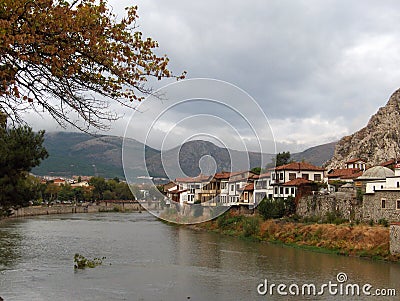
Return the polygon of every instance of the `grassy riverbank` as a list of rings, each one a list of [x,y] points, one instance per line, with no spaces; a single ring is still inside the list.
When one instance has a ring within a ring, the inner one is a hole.
[[[229,211],[214,220],[192,226],[194,229],[201,229],[244,238],[274,243],[280,243],[312,250],[322,252],[334,253],[340,255],[364,257],[368,258],[392,261],[400,261],[400,256],[396,256],[390,255],[389,246],[389,228],[382,226],[371,226],[363,224],[356,225],[346,224],[337,225],[331,224],[304,223],[292,222],[288,220],[268,220],[264,221],[260,216],[245,216]]]

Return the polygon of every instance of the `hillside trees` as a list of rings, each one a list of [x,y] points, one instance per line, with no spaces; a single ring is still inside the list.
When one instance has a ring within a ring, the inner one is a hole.
[[[105,0],[76,0],[72,1],[56,0],[3,0],[0,4],[0,111],[4,112],[14,121],[21,121],[21,110],[32,109],[47,112],[62,125],[70,124],[84,130],[90,127],[101,129],[107,128],[108,121],[116,120],[117,116],[109,109],[110,103],[119,103],[125,106],[130,106],[130,101],[139,100],[152,91],[145,83],[150,78],[160,79],[169,77],[184,78],[184,73],[175,77],[167,67],[169,60],[167,56],[159,56],[154,52],[159,44],[150,38],[143,38],[141,32],[137,30],[136,22],[138,18],[136,5],[126,9],[126,16],[119,21]],[[75,113],[79,119],[84,121],[83,126],[71,119],[71,112]]]

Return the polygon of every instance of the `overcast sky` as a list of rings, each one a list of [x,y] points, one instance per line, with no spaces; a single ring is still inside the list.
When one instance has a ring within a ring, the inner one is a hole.
[[[171,69],[178,74],[185,69],[188,73],[187,78],[211,78],[226,81],[246,91],[261,107],[268,119],[277,142],[289,144],[285,147],[292,151],[336,140],[365,126],[370,116],[386,103],[389,97],[400,85],[400,1],[328,1],[262,0],[258,1],[208,0],[198,1],[110,0],[116,14],[122,15],[124,7],[134,4],[138,5],[140,31],[158,41],[160,45],[158,52],[169,56]],[[123,135],[131,112],[125,112],[126,116],[113,126],[110,134]],[[36,121],[36,126],[57,131],[47,120]],[[170,82],[162,81],[153,84],[156,89]]]

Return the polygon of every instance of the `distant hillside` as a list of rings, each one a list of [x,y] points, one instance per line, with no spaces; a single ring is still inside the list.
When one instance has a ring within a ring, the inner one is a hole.
[[[52,133],[46,133],[44,144],[50,155],[40,166],[33,169],[33,173],[40,175],[49,175],[70,177],[74,175],[96,175],[108,178],[117,177],[124,178],[122,163],[122,149],[123,137],[105,136],[94,137],[83,133],[59,132]],[[187,176],[197,176],[200,172],[199,159],[206,155],[211,156],[215,162],[211,169],[215,166],[215,171],[230,170],[239,170],[261,166],[261,154],[252,152],[249,153],[227,149],[219,147],[208,141],[190,141],[181,146],[162,153],[166,171],[178,174],[176,161],[179,160],[179,166]],[[320,165],[332,157],[335,142],[311,148],[300,153],[292,154],[292,159],[300,161],[304,160],[316,165]],[[151,176],[165,177],[165,171],[161,159],[161,152],[146,145],[146,165]],[[130,155],[129,160],[130,174],[136,177],[146,175],[145,167],[140,156]],[[144,145],[136,140],[129,140],[129,146],[133,154],[143,151]],[[271,162],[274,155],[270,154],[262,154],[264,164]],[[232,161],[235,166],[230,166]]]
[[[114,136],[102,136],[96,137],[82,133],[60,132],[55,132],[51,133],[46,133],[44,144],[49,153],[49,157],[41,163],[41,165],[33,169],[33,173],[40,175],[50,175],[70,177],[73,175],[96,175],[109,178],[116,177],[124,178],[121,153],[123,138]],[[143,150],[143,144],[134,140],[132,143]],[[150,149],[150,153],[154,154],[158,151]],[[144,171],[138,171],[141,175]]]
[[[330,143],[324,144],[312,147],[302,152],[292,154],[291,158],[295,161],[301,161],[303,160],[317,166],[321,166],[325,163],[330,159],[331,159],[334,153],[336,142],[332,142]]]
[[[206,166],[199,166],[201,158],[208,155],[212,157],[215,164],[211,164],[210,170],[216,171],[216,172],[233,170],[237,171],[255,167],[259,167],[264,159],[263,164],[270,162],[274,155],[270,154],[263,154],[252,152],[247,153],[242,151],[237,151],[219,147],[212,143],[207,141],[190,141],[179,147],[177,147],[167,151],[163,154],[163,163],[166,169],[174,174],[179,174],[179,168],[188,176],[196,176],[200,174],[200,172],[207,173],[199,167],[208,167]],[[155,174],[162,175],[163,171],[160,153],[152,158],[146,160],[148,168]],[[175,163],[179,160],[179,164]]]

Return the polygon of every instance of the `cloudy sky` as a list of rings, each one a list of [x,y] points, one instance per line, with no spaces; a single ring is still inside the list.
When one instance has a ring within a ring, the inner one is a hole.
[[[370,116],[386,103],[389,97],[400,85],[400,1],[374,1],[312,1],[280,0],[238,1],[234,0],[216,1],[205,0],[201,1],[109,0],[115,13],[122,16],[124,7],[137,3],[140,18],[138,22],[141,31],[159,42],[160,46],[158,52],[169,56],[171,69],[177,73],[186,70],[189,78],[212,78],[228,82],[247,92],[259,105],[267,117],[279,146],[294,151],[336,140],[365,126]],[[126,117],[112,126],[111,134],[122,135],[129,120],[130,112],[124,112]],[[35,123],[50,130],[57,129],[46,120]],[[153,84],[156,89],[170,82],[162,81]],[[251,118],[250,111],[246,117]]]

